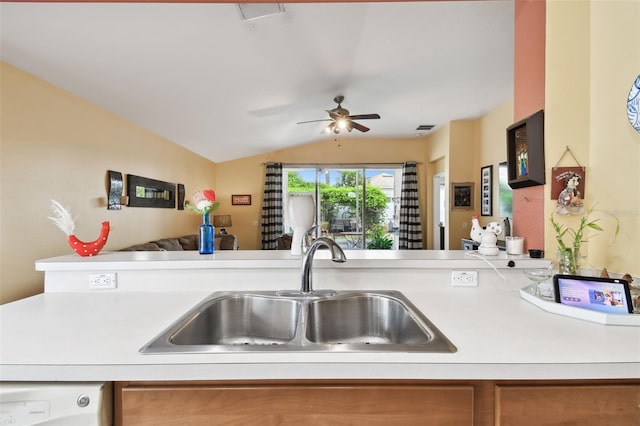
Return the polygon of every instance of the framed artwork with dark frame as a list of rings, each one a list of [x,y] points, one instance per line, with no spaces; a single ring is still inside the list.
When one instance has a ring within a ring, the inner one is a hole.
[[[493,166],[489,165],[481,168],[481,216],[492,216],[492,190]]]
[[[128,174],[127,177],[127,184],[128,206],[135,207],[175,208],[176,200],[176,184],[157,180]]]
[[[544,111],[542,110],[508,127],[507,132],[507,143],[508,179],[509,186],[514,189],[545,184],[544,141]]]
[[[453,210],[459,209],[464,210],[468,210],[473,209],[474,186],[474,182],[464,182],[462,183],[451,183],[450,196],[451,201],[450,204],[450,208]]]
[[[178,202],[177,209],[179,210],[183,210],[186,208],[184,207],[185,201],[185,188],[184,184],[177,183],[177,188]]]
[[[231,196],[232,200],[232,205],[251,205],[251,195],[233,195]]]

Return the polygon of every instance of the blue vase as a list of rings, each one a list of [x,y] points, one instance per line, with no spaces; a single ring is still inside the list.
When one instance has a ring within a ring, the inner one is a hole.
[[[210,214],[203,214],[203,222],[199,229],[199,254],[210,254],[214,253],[214,227],[210,223]]]

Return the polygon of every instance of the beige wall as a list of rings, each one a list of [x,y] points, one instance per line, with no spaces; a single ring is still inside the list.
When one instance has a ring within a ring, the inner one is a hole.
[[[451,183],[457,183],[474,182],[473,209],[469,210],[454,209],[450,210],[447,226],[449,249],[461,249],[461,239],[469,237],[471,217],[479,211],[479,203],[478,199],[479,189],[478,185],[479,171],[478,154],[480,150],[478,136],[476,130],[477,120],[450,121],[449,137],[448,180],[446,187],[448,204],[450,207],[451,193]]]
[[[489,165],[493,165],[492,194],[492,216],[487,216],[481,217],[480,221],[483,226],[492,221],[496,221],[502,224],[503,219],[499,215],[499,163],[507,161],[506,148],[506,128],[512,124],[514,107],[513,101],[510,101],[490,112],[476,121],[479,141],[478,170],[477,182],[480,186],[480,168]],[[481,210],[481,200],[478,199],[477,209],[479,215]],[[480,190],[478,190],[478,196],[480,196]]]
[[[506,160],[506,128],[512,123],[513,109],[513,101],[509,101],[476,120],[459,120],[448,123],[435,131],[427,137],[427,156],[426,161],[428,165],[426,180],[428,187],[427,203],[429,212],[433,212],[432,193],[432,178],[435,173],[445,172],[446,195],[448,206],[450,198],[450,183],[455,182],[473,182],[475,186],[474,207],[469,210],[450,210],[445,235],[445,249],[461,249],[461,238],[469,238],[471,217],[475,214],[480,214],[480,168],[487,165],[494,165],[494,181],[493,190],[494,216],[483,217],[479,220],[483,226],[492,221],[502,221],[498,216],[498,164]],[[429,231],[427,238],[428,243],[427,248],[433,248],[431,214],[427,219],[426,227]]]
[[[556,165],[567,145],[586,170],[585,204],[588,208],[597,204],[597,208],[613,214],[619,217],[621,232],[613,242],[614,220],[604,214],[598,215],[605,233],[591,233],[591,241],[583,246],[588,258],[585,266],[593,268],[607,267],[611,271],[640,275],[640,167],[640,134],[630,126],[626,117],[626,97],[640,69],[640,52],[637,43],[640,38],[640,2],[628,1],[606,2],[599,1],[569,2],[548,1],[547,6],[546,88],[546,123],[545,159],[547,166],[547,182],[550,182],[550,167]],[[547,222],[545,244],[548,257],[552,258],[557,250],[552,229]],[[555,201],[550,199],[550,184],[545,187],[545,214],[548,219],[555,207]],[[575,227],[580,217],[562,217],[560,221]],[[561,166],[576,165],[569,159],[563,159]]]
[[[34,260],[71,253],[65,235],[46,217],[51,215],[50,199],[56,199],[70,208],[77,217],[75,234],[82,240],[96,239],[102,221],[109,220],[112,228],[105,250],[116,250],[130,245],[164,237],[195,233],[200,219],[196,214],[175,209],[129,208],[119,211],[106,210],[106,172],[111,170],[185,184],[187,195],[198,189],[215,186],[215,164],[158,136],[7,64],[2,62],[0,86],[2,121],[0,137],[1,160],[0,255],[0,304],[40,292],[43,288],[43,275],[34,271]]]

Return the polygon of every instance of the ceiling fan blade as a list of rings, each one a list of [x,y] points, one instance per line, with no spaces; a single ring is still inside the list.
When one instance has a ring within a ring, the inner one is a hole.
[[[358,123],[351,121],[351,125],[356,129],[362,132],[366,132],[370,130],[369,128],[362,125]]]
[[[318,120],[314,120],[308,121],[297,122],[296,124],[301,124],[317,122],[329,121],[333,121],[333,119],[322,119]]]
[[[357,120],[368,119],[379,119],[381,118],[379,114],[362,114],[360,115],[351,115],[350,118],[353,119]]]

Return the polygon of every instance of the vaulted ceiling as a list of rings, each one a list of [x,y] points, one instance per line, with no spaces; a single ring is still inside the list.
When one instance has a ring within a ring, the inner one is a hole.
[[[346,96],[342,106],[354,114],[379,113],[382,119],[359,121],[371,129],[368,133],[340,132],[339,138],[372,137],[415,137],[429,133],[415,129],[420,125],[441,125],[452,120],[476,118],[513,98],[513,53],[514,5],[512,0],[476,1],[381,3],[286,3],[282,13],[244,21],[237,4],[97,3],[0,3],[1,59],[216,162],[245,157],[328,138],[322,131],[327,122],[295,124],[300,121],[325,119],[336,95]]]

